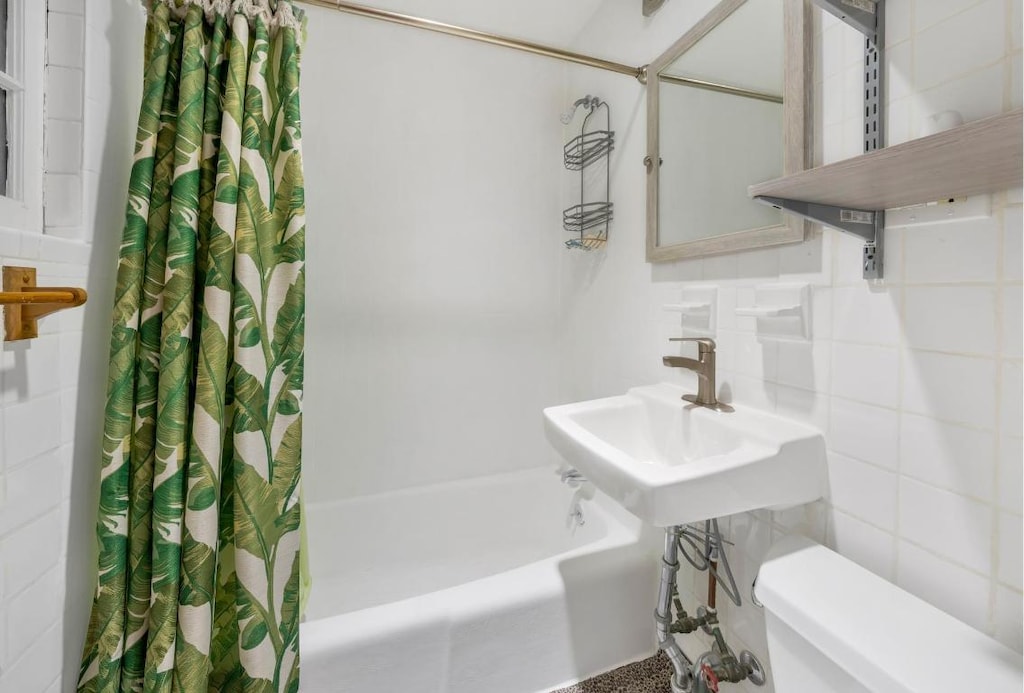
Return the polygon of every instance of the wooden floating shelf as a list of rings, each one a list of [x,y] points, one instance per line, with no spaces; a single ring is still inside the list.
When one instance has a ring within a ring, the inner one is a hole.
[[[936,134],[878,150],[842,161],[751,186],[748,193],[752,197],[772,197],[857,210],[877,211],[1016,188],[1022,186],[1022,157],[1024,114],[1019,110],[976,121]]]
[[[5,266],[3,270],[3,290],[0,294],[0,303],[4,310],[5,341],[16,341],[38,337],[37,321],[42,317],[64,309],[80,306],[86,302],[87,294],[84,289],[75,287],[36,287],[36,268]]]

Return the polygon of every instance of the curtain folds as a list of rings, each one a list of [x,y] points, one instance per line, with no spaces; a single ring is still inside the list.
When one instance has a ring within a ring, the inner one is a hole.
[[[297,691],[299,678],[301,405],[303,373],[305,223],[299,93],[302,13],[287,0],[278,0],[275,14],[243,11],[258,1],[153,1],[147,27],[144,89],[117,278],[100,483],[98,584],[82,662],[79,691]]]

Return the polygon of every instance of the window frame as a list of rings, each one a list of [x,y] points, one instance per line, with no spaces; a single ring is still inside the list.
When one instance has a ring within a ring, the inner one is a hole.
[[[0,228],[21,231],[41,232],[43,221],[43,112],[45,79],[46,3],[39,0],[8,0],[8,49],[7,72],[0,72],[0,85],[7,91],[8,189],[5,195],[0,195]]]

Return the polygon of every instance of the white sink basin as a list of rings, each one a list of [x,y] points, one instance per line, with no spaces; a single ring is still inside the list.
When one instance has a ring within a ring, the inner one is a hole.
[[[826,485],[825,443],[822,434],[813,428],[776,415],[737,405],[730,414],[696,406],[680,399],[688,391],[670,384],[633,388],[625,395],[553,407],[544,410],[546,435],[554,447],[594,485],[641,519],[661,528],[757,509],[807,503],[821,497]]]

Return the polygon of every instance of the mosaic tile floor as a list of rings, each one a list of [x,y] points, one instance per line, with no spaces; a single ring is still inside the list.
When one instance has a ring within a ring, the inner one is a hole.
[[[632,663],[572,686],[555,691],[551,693],[671,693],[670,682],[672,667],[666,656],[660,652],[647,659]]]

